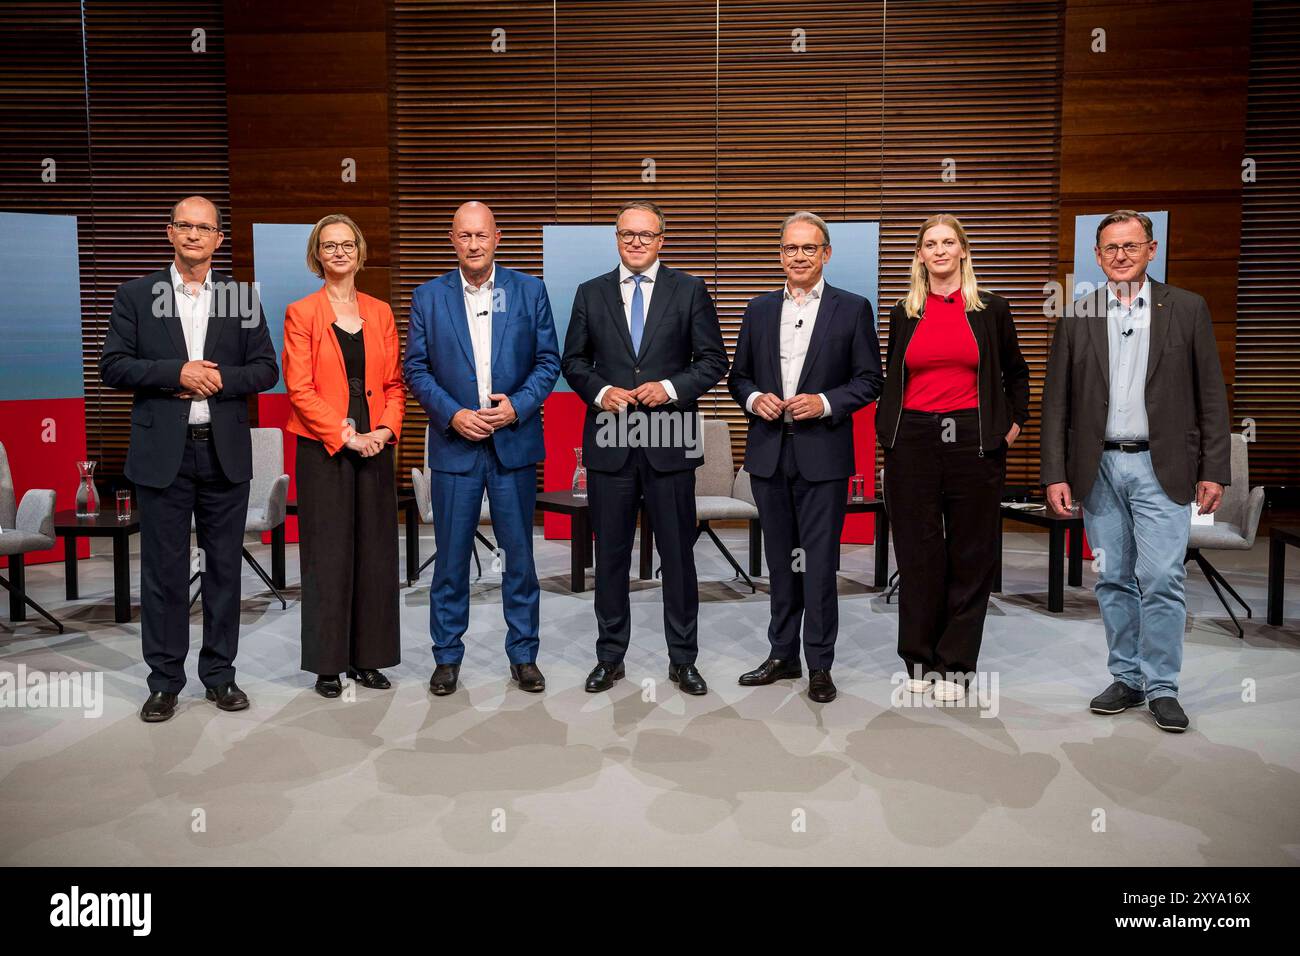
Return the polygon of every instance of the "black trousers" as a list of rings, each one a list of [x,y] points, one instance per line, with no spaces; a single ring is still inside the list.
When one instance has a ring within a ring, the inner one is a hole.
[[[931,672],[943,674],[975,672],[989,596],[996,574],[1000,504],[1005,472],[1005,447],[981,453],[976,409],[929,414],[904,410],[894,447],[884,452],[884,490],[901,581],[899,596],[899,654],[912,677]]]
[[[801,477],[795,460],[793,436],[784,432],[778,469],[770,478],[751,477],[751,485],[763,529],[765,553],[768,562],[771,616],[768,634],[773,659],[798,660],[802,625],[804,654],[809,670],[831,669],[838,628],[837,565],[847,497],[847,478],[813,482]]]
[[[303,670],[320,675],[336,675],[352,669],[378,669],[400,663],[399,581],[393,446],[388,446],[369,459],[345,450],[331,456],[320,442],[298,436],[296,467],[302,595],[301,641]]]
[[[621,472],[589,471],[588,486],[590,515],[595,538],[595,608],[598,630],[596,659],[610,664],[622,661],[630,640],[629,574],[638,512],[644,500],[651,522],[656,545],[662,564],[664,629],[671,664],[695,663],[697,652],[698,591],[694,553],[696,518],[694,469],[661,473],[650,466],[642,449],[633,448]]]
[[[220,465],[213,442],[188,439],[177,478],[167,488],[136,487],[140,515],[142,651],[151,671],[147,681],[151,692],[178,693],[186,683],[184,667],[190,644],[189,622],[191,561],[190,535],[192,518],[197,537],[202,587],[203,635],[198,665],[199,680],[210,689],[234,680],[239,631],[242,541],[245,531],[250,482],[228,482]]]

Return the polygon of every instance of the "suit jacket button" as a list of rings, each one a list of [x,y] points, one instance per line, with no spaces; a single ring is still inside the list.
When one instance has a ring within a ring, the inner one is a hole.
[[[368,395],[366,396],[372,396],[373,394],[372,390],[367,390],[366,394]]]
[[[640,370],[639,367],[635,367],[633,371],[639,373]]]

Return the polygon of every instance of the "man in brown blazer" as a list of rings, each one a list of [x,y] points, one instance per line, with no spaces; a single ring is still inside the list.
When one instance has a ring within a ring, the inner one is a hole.
[[[1080,503],[1090,545],[1098,555],[1096,592],[1106,632],[1112,685],[1090,703],[1094,714],[1116,714],[1146,701],[1160,729],[1181,733],[1189,723],[1177,699],[1185,623],[1184,560],[1190,525],[1189,504],[1194,498],[1202,515],[1216,511],[1230,477],[1230,430],[1225,389],[1208,306],[1200,295],[1148,279],[1147,268],[1157,253],[1150,219],[1137,211],[1121,210],[1106,216],[1098,226],[1095,255],[1108,280],[1104,289],[1076,301],[1056,325],[1044,387],[1040,476],[1050,508],[1068,514]]]

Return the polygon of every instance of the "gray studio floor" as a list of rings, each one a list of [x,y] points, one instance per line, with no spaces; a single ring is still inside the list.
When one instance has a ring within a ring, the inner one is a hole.
[[[446,699],[428,696],[427,580],[402,591],[404,653],[391,693],[357,689],[355,701],[320,699],[299,669],[296,547],[289,552],[290,607],[283,612],[246,571],[239,681],[254,701],[250,711],[225,715],[203,700],[192,653],[179,715],[167,724],[144,725],[135,714],[146,693],[137,626],[112,623],[110,559],[105,551],[82,563],[82,601],[65,602],[61,564],[29,569],[30,591],[68,624],[68,634],[0,618],[0,671],[102,671],[105,704],[98,719],[69,709],[0,709],[0,864],[874,864],[1295,865],[1300,859],[1300,563],[1292,560],[1287,630],[1263,624],[1267,544],[1218,562],[1258,614],[1240,642],[1199,571],[1189,573],[1190,610],[1182,693],[1193,731],[1179,737],[1157,731],[1145,710],[1105,719],[1088,714],[1086,701],[1107,684],[1104,640],[1085,564],[1085,589],[1067,589],[1065,614],[1046,613],[1046,537],[1007,533],[1005,588],[991,605],[980,666],[999,677],[996,716],[975,710],[891,705],[897,613],[870,585],[871,547],[846,547],[840,585],[839,700],[823,707],[807,701],[804,681],[741,689],[735,677],[764,658],[768,597],[737,582],[707,539],[696,548],[701,582],[700,667],[712,690],[703,698],[684,697],[667,681],[658,584],[633,583],[634,633],[625,680],[608,694],[587,695],[581,685],[593,661],[592,593],[567,592],[568,542],[537,542],[543,584],[541,664],[550,686],[541,697],[508,686],[498,587],[490,570],[475,584],[461,691]],[[738,554],[744,554],[743,531],[723,532]]]

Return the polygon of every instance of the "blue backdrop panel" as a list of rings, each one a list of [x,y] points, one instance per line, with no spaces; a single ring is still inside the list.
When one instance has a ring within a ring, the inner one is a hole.
[[[0,325],[0,401],[84,397],[81,314],[77,220],[75,216],[15,213],[0,214]]]
[[[253,228],[255,279],[259,283],[261,302],[278,357],[283,351],[284,316],[287,305],[318,290],[324,282],[307,268],[305,259],[306,245],[314,224],[255,224]],[[282,377],[270,393],[284,393],[286,389]]]

